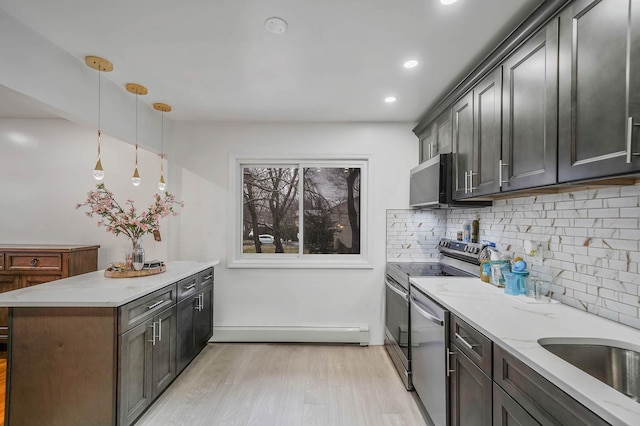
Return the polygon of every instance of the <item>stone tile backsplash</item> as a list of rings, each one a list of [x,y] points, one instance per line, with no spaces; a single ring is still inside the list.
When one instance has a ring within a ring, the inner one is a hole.
[[[440,237],[455,238],[463,223],[478,217],[480,222],[480,239],[496,242],[498,248],[513,257],[521,256],[529,263],[532,276],[550,280],[553,284],[554,298],[570,306],[640,329],[640,185],[612,187],[554,194],[537,195],[511,199],[494,201],[493,206],[482,209],[457,209],[445,211],[413,210],[391,210],[387,212],[387,259],[426,260],[437,258],[435,244]],[[541,264],[524,252],[524,240],[542,243],[543,260]],[[420,250],[412,251],[413,244],[423,241]],[[418,231],[425,224],[431,229],[424,234]],[[412,229],[409,233],[396,232],[400,229]],[[419,253],[425,253],[422,258],[418,259]]]
[[[423,210],[408,209],[404,210],[387,210],[387,233],[386,237],[387,261],[392,262],[404,262],[437,261],[439,253],[436,247],[447,226],[447,215],[445,210]]]

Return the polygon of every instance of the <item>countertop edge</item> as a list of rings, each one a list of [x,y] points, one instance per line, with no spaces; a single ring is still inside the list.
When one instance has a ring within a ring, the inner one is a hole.
[[[26,288],[0,294],[0,307],[18,308],[27,307],[107,307],[119,307],[164,287],[219,264],[218,260],[211,261],[185,261],[167,262],[167,271],[161,274],[132,278],[104,278],[104,270],[87,273]],[[106,295],[111,290],[113,297]],[[173,268],[179,271],[171,273]]]

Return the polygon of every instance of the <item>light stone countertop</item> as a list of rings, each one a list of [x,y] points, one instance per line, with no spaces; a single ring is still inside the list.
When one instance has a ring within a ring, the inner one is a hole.
[[[218,264],[219,261],[198,262],[194,261],[177,261],[166,263],[167,270],[163,273],[143,277],[129,278],[108,278],[104,276],[104,270],[96,271],[0,294],[0,307],[118,307],[152,292]]]
[[[608,422],[614,425],[640,425],[640,404],[544,349],[537,341],[542,338],[567,338],[602,339],[617,346],[640,351],[640,330],[635,329],[559,303],[536,303],[535,299],[505,295],[503,290],[482,282],[477,278],[439,277],[416,278],[410,280],[412,284],[471,325]],[[624,342],[619,346],[615,341]]]

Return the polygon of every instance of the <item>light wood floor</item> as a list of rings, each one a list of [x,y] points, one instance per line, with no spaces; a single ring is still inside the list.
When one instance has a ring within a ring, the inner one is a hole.
[[[349,426],[426,425],[415,400],[415,393],[406,391],[383,346],[364,347],[341,345],[266,344],[215,344],[208,345],[135,425],[165,425],[204,425],[307,426],[314,425]]]

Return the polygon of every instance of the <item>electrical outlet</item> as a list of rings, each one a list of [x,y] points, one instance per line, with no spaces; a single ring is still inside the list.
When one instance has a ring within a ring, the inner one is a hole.
[[[533,262],[541,265],[543,261],[543,247],[541,243],[535,241],[525,240],[524,243],[524,252],[527,257],[529,257],[530,262]]]

